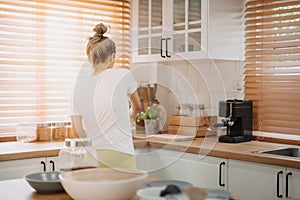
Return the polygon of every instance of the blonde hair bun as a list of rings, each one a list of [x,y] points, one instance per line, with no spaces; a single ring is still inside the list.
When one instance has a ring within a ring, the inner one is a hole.
[[[102,23],[100,23],[96,25],[93,30],[95,32],[95,36],[103,36],[103,34],[107,32],[108,28],[108,26]]]

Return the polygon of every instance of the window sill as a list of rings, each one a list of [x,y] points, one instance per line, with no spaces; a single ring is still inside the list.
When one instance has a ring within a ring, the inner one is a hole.
[[[300,145],[300,135],[284,134],[268,132],[254,131],[253,134],[253,139],[258,141],[267,142],[271,142],[284,144],[295,145]]]
[[[0,142],[9,142],[16,141],[16,135],[2,135],[4,136],[0,136]]]

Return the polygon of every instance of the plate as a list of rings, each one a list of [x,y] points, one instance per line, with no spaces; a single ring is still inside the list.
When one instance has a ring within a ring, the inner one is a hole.
[[[181,190],[185,190],[186,188],[194,186],[191,183],[183,181],[177,180],[157,180],[159,181],[155,181],[147,182],[145,183],[144,186],[149,187],[161,187],[169,185],[174,185],[178,186]]]

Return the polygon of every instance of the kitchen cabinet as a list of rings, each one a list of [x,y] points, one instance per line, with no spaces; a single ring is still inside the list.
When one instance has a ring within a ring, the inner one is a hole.
[[[14,179],[17,178],[23,178],[25,174],[43,171],[53,171],[57,170],[56,166],[55,165],[57,162],[57,158],[59,157],[44,157],[42,158],[38,158],[24,159],[16,160],[4,161],[0,162],[0,180]]]
[[[292,169],[283,167],[261,164],[247,162],[234,160],[229,160],[228,165],[228,190],[234,194],[244,196],[251,199],[262,200],[266,199],[285,198],[287,197],[300,198],[299,190],[300,182],[300,170],[296,169]]]
[[[227,159],[213,157],[189,153],[185,153],[180,151],[176,151],[161,149],[156,149],[152,148],[147,150],[144,149],[143,153],[140,151],[136,153],[137,159],[137,163],[138,167],[149,172],[151,176],[158,177],[164,179],[183,180],[191,183],[195,186],[206,188],[213,188],[218,189],[227,190]]]
[[[287,197],[300,198],[300,189],[299,191],[300,185],[300,171],[299,169],[287,168],[285,175],[285,184],[287,184],[289,185],[285,187],[285,196]]]
[[[191,0],[141,0],[139,1],[133,1],[132,8],[132,41],[132,62],[147,62],[173,60],[209,58],[236,60],[243,60],[243,26],[242,13],[244,0],[201,0],[197,1]]]

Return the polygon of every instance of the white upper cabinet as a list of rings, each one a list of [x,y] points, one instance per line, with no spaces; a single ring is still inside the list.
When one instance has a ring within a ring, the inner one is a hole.
[[[132,62],[146,62],[189,59],[194,59],[213,58],[220,59],[241,60],[241,55],[243,55],[243,41],[242,20],[243,0],[141,0],[137,1],[133,1],[132,8]]]

